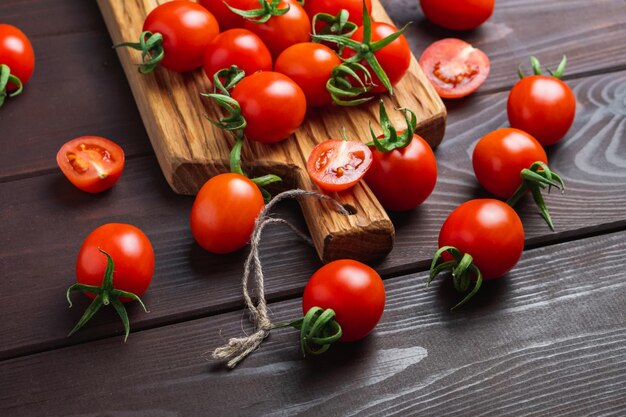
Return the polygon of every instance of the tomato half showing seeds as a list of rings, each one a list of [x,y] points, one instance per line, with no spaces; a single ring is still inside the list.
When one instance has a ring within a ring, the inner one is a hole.
[[[490,70],[490,61],[485,53],[460,39],[448,38],[433,43],[424,51],[418,62],[439,95],[443,98],[459,98],[467,96],[477,90],[485,82]]]
[[[318,13],[323,13],[335,16],[344,9],[348,11],[349,15],[349,20],[358,26],[362,25],[363,5],[363,0],[307,0],[305,3],[305,9],[311,19]],[[371,0],[365,0],[365,6],[371,15],[372,5]]]
[[[34,69],[35,59],[33,48],[27,36],[19,29],[11,25],[5,24],[0,24],[0,63],[8,66],[11,74],[18,78],[23,85],[27,83],[31,77]],[[7,85],[7,91],[15,90],[19,87],[10,81]]]
[[[190,221],[192,234],[199,245],[209,252],[220,254],[233,252],[245,246],[249,240],[253,230],[256,218],[264,207],[264,200],[260,190],[249,178],[233,173],[224,173],[216,176],[207,181],[198,193],[192,207]]]
[[[314,182],[323,190],[332,192],[343,191],[355,185],[367,173],[372,163],[372,152],[366,145],[360,142],[337,139],[330,139],[319,144],[312,150],[307,162],[307,171]]]
[[[62,146],[56,157],[57,163],[63,173],[72,184],[83,191],[93,193],[101,192],[110,188],[118,181],[124,168],[125,156],[121,147],[111,140],[96,136],[84,136],[69,141]]]
[[[255,73],[246,77],[237,84],[232,91],[231,95],[240,105],[242,114],[248,122],[244,132],[248,139],[264,143],[271,143],[281,141],[288,138],[303,122],[306,111],[306,98],[301,88],[292,80],[283,74],[268,71]]]
[[[495,4],[495,0],[419,0],[425,16],[434,23],[442,27],[453,30],[468,30],[476,28],[486,21],[492,15]]]
[[[354,341],[364,338],[374,329],[383,314],[385,303],[385,290],[383,282],[377,272],[367,265],[351,260],[340,260],[329,263],[316,271],[307,284],[304,291],[302,303],[303,313],[306,314],[311,308],[316,307],[334,310],[336,314],[335,319],[342,329],[343,334],[340,340],[346,342]]]
[[[334,51],[328,47],[324,45],[316,43],[306,42],[291,46],[283,51],[276,60],[275,71],[286,75],[301,87],[306,97],[307,106],[314,107],[328,105],[332,103],[332,99],[326,88],[327,82],[331,76],[332,70],[337,66],[341,64],[341,61]]]

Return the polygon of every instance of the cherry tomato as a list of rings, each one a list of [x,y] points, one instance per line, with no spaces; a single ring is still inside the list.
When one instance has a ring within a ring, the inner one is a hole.
[[[500,198],[506,199],[510,198],[521,184],[520,172],[524,169],[529,167],[535,162],[539,161],[547,164],[547,156],[540,143],[528,134],[520,130],[511,128],[502,128],[488,134],[479,140],[474,150],[472,160],[475,174],[481,185],[490,192]]]
[[[360,142],[337,139],[330,139],[319,144],[312,150],[307,162],[307,170],[311,178],[321,189],[332,192],[343,191],[355,185],[367,173],[372,163],[372,152],[367,146]]]
[[[372,331],[379,321],[383,313],[385,304],[385,290],[383,282],[377,272],[368,266],[354,260],[337,260],[326,265],[316,271],[307,284],[304,291],[302,305],[304,315],[311,307],[329,308],[334,310],[336,314],[335,319],[342,328],[342,336],[340,340],[344,342],[356,341],[365,337]]]
[[[84,136],[69,141],[63,145],[57,154],[56,159],[58,165],[67,179],[78,188],[84,191],[92,193],[98,193],[110,188],[118,181],[124,168],[125,156],[121,147],[109,139],[95,136]]]
[[[525,77],[514,86],[509,95],[507,106],[508,119],[511,126],[529,133],[543,145],[551,145],[560,141],[566,134],[572,125],[575,117],[576,107],[576,98],[569,86],[555,77],[534,75]]]
[[[515,266],[521,257],[524,246],[524,232],[521,220],[513,209],[501,201],[493,199],[476,199],[463,203],[454,210],[445,221],[440,231],[438,243],[439,247],[452,246],[472,256],[474,263],[482,273],[484,279],[495,279],[505,274]]]
[[[211,41],[219,34],[219,25],[214,16],[203,7],[193,2],[177,0],[161,4],[148,14],[143,26],[143,31],[149,31],[153,33],[160,33],[163,37],[164,58],[160,63],[163,67],[176,72],[183,72],[190,71],[202,66],[204,54]]]
[[[419,61],[421,67],[441,98],[459,98],[467,96],[477,90],[485,82],[490,70],[490,60],[482,51],[459,39],[447,38],[433,43],[424,51]]]
[[[244,133],[248,139],[264,143],[272,143],[286,139],[302,124],[306,111],[306,98],[300,87],[288,77],[279,73],[278,72],[259,72],[246,77],[236,85],[231,94],[232,98],[238,101],[241,107],[241,111],[247,122]]]
[[[12,75],[17,76],[24,86],[31,77],[34,69],[35,59],[33,48],[29,40],[21,30],[13,26],[6,24],[0,24],[0,63],[8,66]],[[10,82],[7,85],[7,91],[17,90],[17,86]]]
[[[76,274],[78,283],[95,286],[100,286],[103,280],[108,258],[98,250],[99,248],[107,252],[111,257],[114,263],[113,282],[113,287],[140,296],[147,290],[154,272],[154,252],[148,237],[138,228],[128,224],[111,223],[100,226],[90,233],[81,246],[76,263]],[[131,301],[123,296],[120,300],[124,302]],[[94,298],[94,294],[86,293],[90,298]]]
[[[349,20],[358,26],[362,25],[363,5],[363,0],[307,0],[305,3],[305,9],[311,19],[318,13],[326,13],[335,16],[343,9],[347,10],[349,13]],[[372,5],[371,0],[365,0],[366,7],[371,15]]]
[[[218,21],[220,29],[224,31],[235,28],[244,28],[244,18],[232,12],[226,5],[227,4],[235,9],[246,10],[252,9],[255,5],[258,6],[258,2],[255,0],[199,0],[199,4],[208,10]]]
[[[382,68],[387,75],[392,86],[398,83],[406,73],[410,65],[411,53],[409,45],[404,35],[401,35],[385,47],[374,53],[374,55]],[[396,27],[390,24],[377,22],[371,22],[372,35],[371,42],[375,42],[384,38],[398,31]],[[370,68],[368,64],[364,63],[372,75],[374,86],[371,90],[373,92],[385,92],[386,88]],[[350,38],[360,42],[363,40],[364,27],[360,26]],[[348,58],[355,55],[355,50],[345,47],[342,56]]]
[[[299,43],[310,41],[311,27],[310,21],[303,7],[295,0],[284,0],[279,3],[278,8],[282,9],[289,6],[289,10],[286,14],[272,17],[265,23],[256,23],[252,21],[246,20],[245,24],[245,28],[257,34],[264,42],[274,57],[278,57],[281,52],[290,46]]]
[[[301,87],[306,97],[307,105],[314,107],[328,105],[332,103],[332,99],[326,88],[326,84],[331,75],[332,69],[341,64],[341,61],[334,51],[328,47],[321,44],[307,42],[293,45],[283,51],[277,59],[275,67],[275,71],[286,75]]]
[[[492,15],[494,8],[495,0],[419,0],[425,16],[434,23],[442,27],[453,30],[468,30],[476,28],[486,21]]]
[[[248,75],[258,71],[272,71],[272,58],[268,49],[259,37],[253,33],[245,29],[232,29],[221,33],[213,40],[207,49],[204,58],[204,71],[212,82],[214,74],[220,70],[235,65],[244,71]]]
[[[249,240],[253,230],[256,218],[264,207],[264,199],[258,187],[249,179],[241,175],[233,173],[224,173],[216,176],[207,181],[197,195],[192,207],[190,220],[192,233],[198,244],[206,250],[213,253],[222,254],[233,252],[245,246]]]
[[[406,147],[393,150],[389,152],[381,152],[372,146],[373,161],[370,169],[367,173],[365,179],[368,185],[372,190],[383,207],[390,210],[399,211],[411,210],[420,205],[432,192],[435,186],[437,178],[437,166],[435,156],[429,144],[418,135],[414,135],[412,140]],[[399,136],[404,132],[398,132]]]

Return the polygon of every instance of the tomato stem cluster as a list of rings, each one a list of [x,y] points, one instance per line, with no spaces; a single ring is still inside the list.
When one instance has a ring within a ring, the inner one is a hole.
[[[555,71],[553,71],[548,68],[547,70],[550,75],[560,80],[564,74],[567,62],[567,58],[564,54],[563,57],[559,65]],[[544,74],[543,73],[539,60],[534,56],[530,57],[531,66],[534,75],[540,76]],[[520,79],[524,79],[525,75],[521,65],[518,69],[518,75]]]
[[[417,125],[417,118],[414,112],[407,108],[396,109],[403,112],[407,127],[400,135],[391,122],[386,111],[382,98],[379,103],[379,117],[381,126],[383,130],[383,137],[379,139],[373,130],[371,120],[369,125],[372,138],[372,142],[368,142],[367,146],[374,146],[379,151],[385,153],[408,146],[411,142]]]
[[[223,2],[232,12],[254,23],[260,24],[265,23],[275,16],[280,16],[286,14],[290,9],[290,5],[288,4],[283,8],[278,7],[282,0],[258,0],[261,7],[259,9],[247,10],[243,10],[231,7],[227,2]]]
[[[312,355],[319,355],[327,351],[333,343],[337,342],[342,337],[342,331],[341,327],[335,320],[335,312],[331,309],[323,309],[319,307],[312,307],[307,312],[304,317],[288,323],[284,323],[273,325],[272,328],[277,328],[292,327],[300,331],[300,343],[303,356]]]
[[[15,75],[11,74],[9,66],[4,64],[0,64],[0,107],[2,107],[7,96],[10,97],[14,97],[22,93],[23,89],[23,84],[19,78]],[[17,85],[17,89],[9,94],[7,91],[7,86],[9,82]]]
[[[129,47],[142,52],[142,63],[137,65],[139,70],[142,74],[147,74],[153,71],[163,59],[165,55],[163,44],[163,36],[159,33],[153,33],[149,31],[145,31],[141,33],[139,42],[135,43],[129,42],[125,42],[113,45],[113,48],[124,47]]]
[[[432,261],[428,280],[426,285],[427,289],[436,276],[440,273],[447,270],[451,271],[453,279],[454,288],[460,292],[466,292],[469,288],[472,280],[475,279],[475,284],[471,291],[458,303],[450,310],[453,310],[469,301],[480,289],[483,279],[480,269],[473,263],[473,259],[471,255],[467,253],[463,253],[453,246],[443,246],[437,250]],[[446,262],[443,257],[444,253],[451,255],[452,259]]]
[[[128,316],[125,308],[123,304],[118,298],[125,297],[139,302],[145,311],[148,312],[142,300],[136,295],[130,292],[113,288],[113,281],[114,263],[110,255],[102,249],[97,249],[107,257],[107,263],[103,279],[101,286],[95,286],[77,283],[69,287],[66,292],[66,298],[71,309],[72,305],[70,297],[71,292],[76,291],[83,291],[81,292],[97,294],[78,322],[68,335],[68,337],[75,333],[87,323],[103,305],[112,305],[121,319],[123,323],[125,331],[125,341],[127,340],[130,330],[130,325]]]
[[[320,35],[335,35],[349,37],[357,30],[358,26],[349,20],[349,13],[346,9],[342,9],[336,16],[324,13],[319,13],[313,16],[312,22],[313,38],[314,42],[321,42],[315,39],[315,36]],[[325,23],[321,31],[317,34],[316,27],[318,21]],[[341,45],[338,53],[340,54],[343,48]]]

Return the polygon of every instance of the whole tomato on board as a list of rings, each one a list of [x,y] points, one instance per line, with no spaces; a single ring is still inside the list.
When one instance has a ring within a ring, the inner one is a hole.
[[[244,10],[248,10],[258,6],[258,2],[255,0],[199,0],[198,3],[209,11],[218,21],[220,29],[224,31],[231,29],[244,27],[244,19],[229,9],[229,6],[236,9]]]
[[[362,25],[363,21],[362,16],[364,12],[371,14],[372,6],[371,0],[365,0],[365,3],[361,0],[306,0],[304,7],[311,20],[318,12],[335,16],[342,10],[347,10],[349,14],[349,20],[358,26]],[[366,7],[366,11],[363,8],[364,3]]]
[[[534,75],[526,77],[520,72],[521,79],[511,90],[507,104],[507,112],[510,125],[515,128],[520,129],[530,134],[543,145],[552,145],[558,142],[567,134],[573,123],[576,111],[576,98],[569,86],[559,79],[564,73],[566,62],[565,55],[557,70],[550,76],[543,75],[538,59],[531,57]]]
[[[448,217],[441,228],[438,241],[439,247],[432,262],[428,284],[442,271],[451,269],[455,289],[463,293],[469,289],[472,280],[476,281],[473,288],[455,308],[467,302],[479,289],[484,279],[489,280],[498,278],[510,271],[517,263],[521,257],[524,246],[524,231],[520,218],[510,206],[498,200],[490,199],[476,199],[464,203],[457,207]]]
[[[467,96],[477,90],[485,82],[490,70],[490,60],[484,52],[459,39],[449,38],[435,42],[425,49],[420,58],[419,63],[425,74],[441,98],[459,98]]]
[[[111,140],[96,136],[84,136],[69,141],[62,146],[56,157],[57,163],[65,176],[75,186],[83,191],[91,193],[99,193],[112,187],[119,179],[124,168],[125,156],[121,147]]]
[[[98,227],[87,236],[80,249],[76,265],[76,271],[77,283],[67,289],[67,298],[71,305],[69,296],[72,291],[81,291],[94,300],[85,312],[82,318],[70,333],[70,335],[80,329],[98,310],[103,305],[112,304],[118,314],[124,323],[126,339],[129,333],[129,320],[125,309],[122,303],[135,300],[139,302],[145,308],[139,297],[145,293],[151,282],[154,271],[154,253],[151,243],[145,234],[138,228],[128,224],[110,223]]]
[[[160,65],[169,70],[177,72],[187,72],[202,66],[205,52],[210,43],[218,34],[220,30],[218,22],[212,14],[199,4],[183,0],[175,0],[158,6],[148,14],[143,26],[142,41],[137,43],[125,42],[114,46],[118,47],[125,46],[142,51],[143,61],[139,68],[142,73],[148,73]]]
[[[473,29],[481,25],[492,15],[495,4],[495,0],[420,0],[421,7],[427,19],[442,27],[453,30],[468,30]]]
[[[19,28],[6,24],[0,24],[0,108],[2,105],[7,95],[12,97],[20,94],[23,87],[30,79],[34,70],[35,61],[35,57],[32,45],[26,35]]]
[[[307,106],[312,107],[324,106],[332,103],[332,99],[330,94],[327,90],[327,82],[331,77],[333,69],[342,63],[334,51],[327,46],[316,43],[306,42],[290,46],[281,53],[276,61],[275,67],[275,71],[286,75],[299,85],[306,96]]]
[[[372,153],[368,147],[361,142],[338,139],[331,139],[320,143],[312,150],[307,161],[307,170],[312,180],[323,190],[333,192],[343,191],[350,188],[360,181],[371,167],[372,161]]]

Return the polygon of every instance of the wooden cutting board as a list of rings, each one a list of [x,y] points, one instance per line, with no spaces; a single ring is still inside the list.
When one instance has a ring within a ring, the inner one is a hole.
[[[117,52],[127,77],[144,123],[165,177],[174,191],[183,194],[195,194],[210,177],[228,171],[228,155],[234,139],[205,120],[204,114],[217,120],[221,114],[220,108],[199,95],[203,92],[210,92],[210,85],[202,70],[180,75],[160,68],[148,75],[139,74],[136,65],[140,61],[140,53],[127,48],[118,48]],[[351,209],[354,214],[347,216],[336,213],[325,203],[310,199],[299,201],[320,258],[325,262],[346,257],[365,261],[383,257],[392,249],[394,237],[394,227],[386,213],[363,181],[348,191],[330,195]],[[244,146],[243,157],[244,170],[252,174],[274,173],[283,177],[285,189],[294,187],[319,191],[309,178],[305,168],[308,155],[316,144],[330,138],[341,138],[341,130],[345,126],[349,138],[370,141],[369,120],[377,130],[378,102],[373,100],[357,108],[341,108],[333,106],[322,109],[310,109],[304,123],[292,137],[278,144],[266,145],[249,142]],[[417,130],[433,147],[439,144],[445,134],[446,108],[419,67],[413,56],[409,72],[395,88],[393,97],[384,97],[388,112],[393,122],[402,127],[404,122],[401,113],[393,111],[393,107],[407,107],[415,111],[419,121]],[[113,42],[134,41],[139,38],[146,15],[165,0],[97,0]],[[392,22],[378,0],[373,0],[373,18],[377,21]]]

